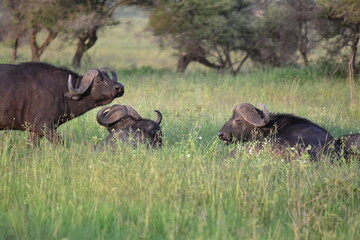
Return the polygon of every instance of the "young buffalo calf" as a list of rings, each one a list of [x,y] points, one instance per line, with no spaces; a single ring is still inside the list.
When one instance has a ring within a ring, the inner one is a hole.
[[[99,143],[96,148],[103,146],[105,144],[114,147],[117,141],[129,143],[135,146],[139,144],[148,144],[152,147],[156,148],[162,146],[162,134],[160,126],[162,119],[162,115],[159,111],[155,110],[158,116],[155,121],[147,119],[143,119],[136,110],[129,106],[125,105],[112,105],[114,106],[102,108],[97,115],[97,122],[101,125],[107,128],[110,134],[106,139],[104,143]]]

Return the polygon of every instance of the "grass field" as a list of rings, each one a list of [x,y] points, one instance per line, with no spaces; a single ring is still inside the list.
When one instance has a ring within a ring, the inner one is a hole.
[[[225,146],[215,136],[220,127],[230,118],[233,106],[245,102],[256,104],[265,103],[270,111],[291,113],[308,118],[326,129],[336,137],[347,133],[360,131],[359,94],[354,105],[350,104],[348,87],[344,79],[330,79],[315,69],[276,69],[266,72],[255,72],[238,76],[220,75],[210,72],[193,71],[184,75],[179,75],[158,66],[149,67],[152,55],[142,52],[138,63],[137,68],[113,64],[126,90],[125,95],[112,103],[132,105],[143,117],[155,119],[154,108],[163,112],[164,148],[157,150],[121,146],[115,151],[93,151],[91,146],[107,136],[107,130],[96,123],[95,117],[99,107],[61,126],[59,131],[65,141],[65,146],[53,145],[43,139],[39,148],[30,148],[27,144],[27,134],[23,132],[0,132],[0,239],[360,239],[360,178],[359,163],[331,164],[326,160],[310,164],[305,157],[287,164],[264,151],[257,156],[245,156],[241,158],[230,158],[228,154],[237,146]],[[101,63],[109,63],[111,36],[107,36],[100,47],[93,53]],[[54,57],[55,61],[67,63],[65,59]],[[359,93],[359,85],[355,89]]]

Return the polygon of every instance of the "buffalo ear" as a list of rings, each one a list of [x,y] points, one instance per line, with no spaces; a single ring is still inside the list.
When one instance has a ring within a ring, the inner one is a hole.
[[[258,112],[262,112],[261,111],[255,108],[252,104],[248,103],[238,105],[235,109],[235,111],[240,113],[240,114],[247,122],[256,127],[262,127],[266,125],[269,121],[269,113],[264,104],[264,109],[263,113],[264,117]]]

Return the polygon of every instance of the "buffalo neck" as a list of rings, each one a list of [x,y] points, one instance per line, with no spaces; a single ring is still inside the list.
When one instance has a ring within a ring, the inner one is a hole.
[[[66,114],[72,119],[83,114],[88,111],[98,106],[96,104],[94,101],[94,100],[89,97],[85,97],[78,100],[68,99],[70,98],[67,99],[65,109]]]
[[[65,114],[69,119],[67,120],[69,120],[81,115],[97,106],[95,102],[91,97],[90,95],[85,93],[86,95],[83,96],[79,99],[75,100],[71,98],[65,97]],[[76,73],[68,73],[72,75],[73,81],[74,86],[78,86],[80,83],[83,76],[75,74]],[[66,88],[65,92],[69,91],[68,88],[67,81],[63,81],[63,88]]]

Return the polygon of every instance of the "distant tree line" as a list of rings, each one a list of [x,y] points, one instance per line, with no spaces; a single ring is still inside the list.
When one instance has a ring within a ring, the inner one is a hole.
[[[198,62],[208,67],[237,74],[246,60],[251,59],[253,63],[265,67],[279,67],[297,64],[300,57],[304,65],[309,65],[309,54],[321,43],[326,46],[327,56],[333,59],[339,59],[348,65],[348,73],[354,75],[359,69],[359,60],[357,60],[358,46],[360,34],[360,0],[219,0],[180,0],[176,1],[170,0],[161,0],[156,3],[150,18],[150,27],[155,35],[160,37],[164,46],[169,46],[177,50],[179,57],[177,70],[182,73],[191,62]]]
[[[27,38],[31,49],[32,61],[39,61],[41,56],[49,45],[55,38],[60,37],[65,41],[75,41],[77,46],[72,59],[72,65],[76,67],[80,66],[81,60],[85,52],[89,50],[97,42],[99,30],[105,27],[118,24],[120,22],[113,17],[114,10],[119,6],[124,5],[137,5],[150,6],[153,4],[151,0],[0,0],[0,40],[6,40],[11,42],[13,50],[12,59],[17,60],[17,51],[20,39]],[[46,33],[45,40],[39,37],[40,33]]]
[[[246,61],[250,60],[255,64],[261,67],[279,67],[292,65],[300,63],[308,65],[310,61],[310,54],[322,44],[322,48],[326,48],[326,56],[330,59],[340,60],[342,64],[346,63],[348,74],[351,80],[359,70],[359,61],[357,57],[360,34],[360,0],[194,0],[0,0],[0,40],[11,41],[13,49],[13,59],[17,58],[18,43],[21,38],[28,38],[33,60],[39,60],[46,48],[55,38],[60,37],[67,41],[76,41],[76,48],[72,60],[73,66],[79,66],[84,53],[96,43],[99,30],[107,26],[115,25],[120,22],[113,15],[115,8],[124,5],[133,5],[146,6],[149,11],[149,29],[160,39],[161,46],[170,47],[176,51],[178,55],[177,72],[184,72],[191,62],[197,62],[207,67],[215,69],[221,72],[227,71],[237,75]],[[39,32],[46,32],[46,38],[40,41]]]

